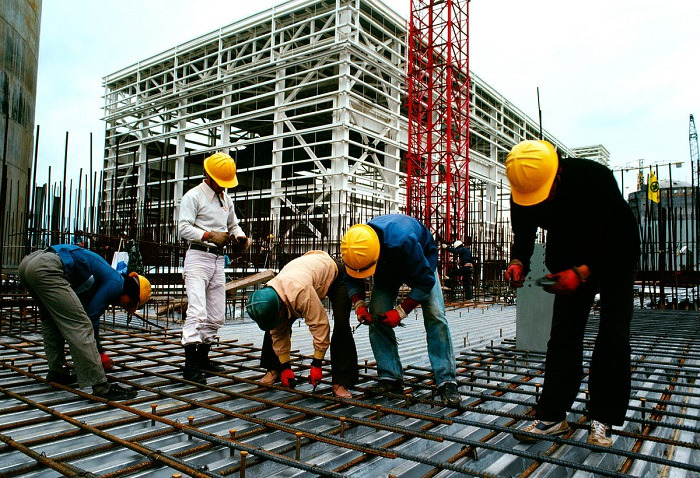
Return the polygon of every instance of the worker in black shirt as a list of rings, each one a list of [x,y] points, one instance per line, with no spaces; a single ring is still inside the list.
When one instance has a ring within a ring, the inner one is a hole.
[[[591,420],[588,443],[604,446],[612,446],[611,425],[623,425],[628,404],[631,386],[629,328],[633,310],[633,281],[640,250],[638,227],[630,207],[624,199],[611,171],[602,165],[590,160],[574,158],[559,158],[553,146],[545,141],[524,141],[513,147],[506,160],[506,171],[511,187],[511,217],[514,240],[505,279],[514,287],[521,287],[528,272],[538,227],[546,230],[546,266],[553,273],[546,276],[555,282],[544,290],[555,294],[551,331],[547,349],[543,390],[536,407],[535,421],[522,430],[537,435],[551,435],[563,433],[569,429],[565,416],[576,397],[583,372],[583,340],[585,327],[596,292],[600,293],[600,326],[590,363],[588,416]],[[532,435],[515,435],[521,441],[537,441]]]

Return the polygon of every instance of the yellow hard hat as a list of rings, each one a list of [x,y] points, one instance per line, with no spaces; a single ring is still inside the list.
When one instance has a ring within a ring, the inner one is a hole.
[[[138,281],[139,291],[138,304],[133,308],[135,309],[142,306],[150,299],[151,295],[151,285],[149,280],[143,276],[138,274],[135,272],[130,272],[129,277],[134,277]]]
[[[537,204],[547,199],[558,170],[558,157],[553,145],[545,140],[525,140],[514,146],[508,155],[505,162],[506,174],[510,183],[513,201],[518,205],[529,206]]]
[[[228,188],[237,186],[238,182],[236,174],[236,165],[233,159],[228,154],[220,152],[217,152],[204,160],[203,166],[208,175],[214,179],[218,185],[224,188]]]
[[[345,264],[347,273],[352,277],[357,278],[367,278],[374,274],[380,251],[380,246],[378,237],[373,228],[365,224],[356,224],[350,228],[341,240],[341,252],[343,261]]]

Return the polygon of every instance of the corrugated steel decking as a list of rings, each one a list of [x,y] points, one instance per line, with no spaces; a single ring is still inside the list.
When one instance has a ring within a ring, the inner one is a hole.
[[[177,329],[108,329],[102,339],[118,365],[112,379],[139,388],[139,397],[129,402],[106,404],[83,392],[45,383],[46,366],[40,336],[33,320],[3,314],[0,356],[0,440],[0,476],[171,476],[176,473],[198,476],[441,476],[700,476],[699,395],[696,384],[700,369],[700,320],[697,313],[636,310],[633,325],[633,393],[625,426],[615,430],[612,450],[585,444],[586,377],[569,418],[573,429],[563,437],[549,438],[531,446],[518,443],[511,434],[528,421],[542,381],[543,356],[514,349],[515,307],[490,306],[448,310],[458,362],[460,389],[464,399],[460,409],[445,408],[435,401],[420,315],[412,315],[409,325],[398,330],[408,394],[368,399],[360,394],[376,375],[365,329],[355,331],[362,374],[351,401],[333,398],[328,379],[314,393],[306,382],[293,391],[278,386],[262,387],[255,382],[265,372],[258,366],[262,333],[249,319],[233,321],[221,329],[221,339],[212,357],[228,366],[226,372],[210,378],[207,387],[185,382],[179,373],[184,360]],[[306,326],[294,329],[295,359],[304,376],[308,375],[310,344]],[[585,347],[589,355],[598,321],[592,315]]]

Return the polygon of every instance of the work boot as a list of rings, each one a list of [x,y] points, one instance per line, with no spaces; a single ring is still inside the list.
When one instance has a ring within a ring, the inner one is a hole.
[[[137,395],[137,391],[132,388],[125,388],[115,383],[105,383],[93,386],[93,394],[101,398],[112,401],[118,401],[134,399]],[[106,385],[107,389],[103,389]]]
[[[612,435],[611,433],[612,427],[596,420],[592,420],[587,440],[587,443],[605,447],[612,447]]]
[[[439,387],[437,390],[441,398],[442,404],[446,406],[458,406],[461,402],[462,399],[456,384],[451,382],[447,382]]]
[[[543,436],[563,434],[571,428],[565,420],[557,422],[549,422],[538,420],[534,420],[532,423],[522,429],[521,431]],[[535,437],[517,434],[513,436],[519,441],[525,443],[533,443],[539,441],[539,438]]]
[[[365,389],[365,393],[369,396],[378,395],[382,395],[388,392],[399,394],[403,394],[403,385],[401,380],[378,380],[376,383]]]
[[[66,367],[65,366],[60,370],[56,371],[52,370],[49,370],[46,376],[46,380],[52,382],[67,386],[73,385],[77,384],[77,376],[75,372],[72,368]]]
[[[197,351],[199,363],[199,370],[207,372],[215,372],[219,373],[225,371],[224,367],[216,363],[211,361],[208,357],[211,348],[211,344],[200,343],[197,347]]]
[[[183,378],[187,380],[201,384],[206,384],[206,379],[200,370],[199,365],[199,361],[197,348],[197,344],[189,344],[184,346],[185,352],[185,364],[183,372]]]
[[[263,385],[271,385],[278,380],[279,380],[280,375],[278,371],[274,370],[268,370],[267,373],[258,381]]]

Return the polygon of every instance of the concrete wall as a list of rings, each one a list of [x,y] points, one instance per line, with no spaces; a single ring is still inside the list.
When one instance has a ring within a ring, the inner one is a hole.
[[[27,196],[28,172],[33,158],[36,96],[41,9],[42,5],[41,0],[1,0],[0,5],[0,115],[0,159],[7,164],[7,173],[4,206],[0,196],[0,213],[3,213],[2,262],[3,268],[11,268],[16,265],[22,256],[26,234],[21,232],[26,229]]]

